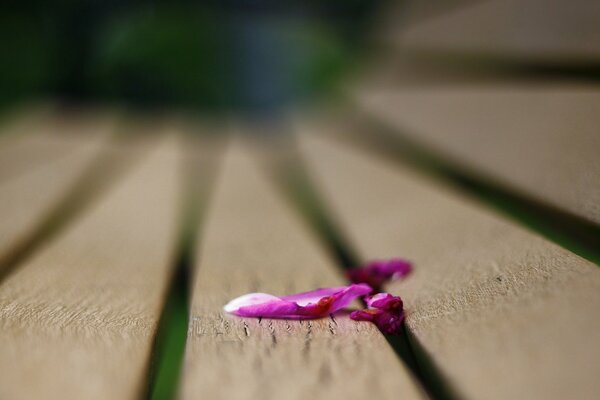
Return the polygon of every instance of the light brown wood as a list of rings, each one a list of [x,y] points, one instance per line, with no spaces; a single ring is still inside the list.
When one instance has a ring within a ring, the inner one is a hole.
[[[0,399],[136,399],[141,397],[147,375],[151,346],[158,321],[173,261],[177,234],[178,209],[180,205],[180,149],[175,138],[168,138],[156,148],[105,196],[101,198],[63,234],[45,246],[3,282],[0,289]]]
[[[2,222],[0,226],[0,274],[6,262],[10,262],[10,257],[34,232],[37,227],[54,212],[57,206],[62,202],[85,171],[103,151],[107,149],[113,124],[104,118],[96,119],[87,119],[87,124],[75,124],[81,137],[75,138],[76,132],[71,133],[72,139],[44,139],[36,139],[36,145],[27,149],[36,147],[35,152],[42,151],[44,147],[43,143],[53,142],[56,146],[48,149],[48,153],[53,153],[53,159],[22,172],[0,183],[0,218]]]
[[[369,324],[352,322],[346,315],[336,315],[331,318],[301,322],[297,321],[245,319],[225,314],[221,307],[236,296],[258,291],[281,295],[345,283],[324,250],[270,185],[241,144],[235,142],[228,151],[206,218],[197,253],[190,323],[181,392],[182,399],[342,399],[371,397],[381,399],[413,399],[422,397],[411,377],[377,329]]]
[[[322,134],[324,128],[306,125],[300,128],[300,139],[309,170],[336,222],[363,260],[401,256],[415,262],[414,272],[406,281],[390,284],[387,289],[403,297],[407,312],[407,327],[421,364],[429,365],[424,354],[428,354],[431,362],[458,398],[471,399],[597,399],[600,393],[600,276],[598,267],[504,218],[436,181],[430,180],[399,164],[389,164],[354,148],[308,134]]]
[[[48,162],[57,159],[66,154],[82,140],[85,140],[85,132],[81,132],[81,121],[77,124],[73,117],[61,119],[57,112],[53,113],[48,109],[28,108],[8,117],[3,123],[0,129],[0,183],[15,176]]]
[[[436,152],[472,174],[490,178],[504,186],[593,222],[600,224],[600,127],[600,86],[556,84],[552,85],[497,85],[489,84],[454,87],[388,91],[361,92],[356,94],[357,102],[372,114],[397,128],[399,133]]]
[[[600,61],[600,25],[597,20],[600,13],[600,4],[595,1],[581,0],[565,2],[560,0],[489,0],[475,2],[421,22],[412,24],[406,30],[401,22],[391,23],[383,35],[389,43],[404,51],[436,52],[443,54],[482,56],[504,61],[573,64]]]

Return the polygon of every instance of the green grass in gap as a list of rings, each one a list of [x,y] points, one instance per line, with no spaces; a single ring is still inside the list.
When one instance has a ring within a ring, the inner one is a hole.
[[[193,162],[185,165],[186,171],[185,188],[186,192],[183,198],[182,211],[180,223],[180,237],[173,280],[170,286],[168,296],[159,324],[158,332],[154,346],[154,350],[149,380],[149,387],[146,398],[150,400],[168,400],[175,399],[177,395],[180,381],[187,336],[189,319],[190,277],[193,266],[194,250],[197,241],[199,224],[204,206],[203,199],[208,196],[208,191],[211,185],[212,175],[205,172],[212,170],[210,166],[204,164],[200,166]]]
[[[155,354],[152,384],[149,394],[149,400],[166,400],[175,398],[179,382],[180,371],[182,366],[183,356],[185,349],[188,321],[187,286],[186,275],[182,270],[188,265],[181,265],[170,293],[162,315],[155,347]]]

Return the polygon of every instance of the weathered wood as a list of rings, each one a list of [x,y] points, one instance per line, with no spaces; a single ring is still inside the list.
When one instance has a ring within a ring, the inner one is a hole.
[[[308,135],[308,130],[318,134],[322,128],[303,126],[300,138],[309,169],[337,223],[359,255],[365,259],[402,256],[415,261],[415,272],[405,281],[389,285],[388,290],[402,296],[407,310],[407,327],[421,365],[435,367],[458,398],[473,399],[596,399],[600,393],[600,317],[600,271],[598,267],[525,229],[502,218],[479,204],[438,182],[430,180],[399,164],[387,163],[348,146]]]
[[[359,104],[371,113],[397,128],[399,133],[435,151],[469,173],[491,178],[503,186],[512,188],[531,197],[593,222],[600,223],[600,136],[598,129],[600,122],[600,86],[592,86],[557,84],[551,85],[509,85],[505,84],[388,91],[361,92],[355,96]]]
[[[382,399],[403,398],[421,398],[420,392],[381,334],[372,325],[353,322],[344,314],[325,319],[301,322],[297,321],[244,319],[225,314],[222,308],[227,301],[245,293],[259,291],[282,295],[327,286],[345,284],[324,249],[315,241],[308,229],[275,192],[253,162],[246,149],[236,142],[228,151],[207,215],[197,254],[190,322],[181,394],[183,399],[209,398],[214,399],[344,399],[371,396]]]
[[[101,198],[68,230],[48,244],[5,280],[0,288],[0,399],[129,399],[140,398],[146,378],[151,346],[171,270],[177,233],[178,209],[180,205],[180,150],[176,141],[170,137],[156,148],[105,196]]]
[[[76,139],[64,149],[65,154],[43,164],[23,172],[0,184],[0,218],[2,222],[0,226],[0,274],[13,255],[20,250],[35,232],[38,227],[52,215],[84,174],[86,170],[108,146],[112,125],[103,119],[87,121],[87,125],[81,127],[81,134],[85,135],[85,139]]]
[[[482,56],[504,61],[571,64],[590,62],[600,63],[600,25],[597,20],[600,13],[600,4],[594,1],[582,0],[566,2],[558,0],[490,0],[476,2],[418,23],[411,24],[406,30],[402,23],[389,24],[388,29],[383,35],[388,42],[406,51],[436,52],[443,54]]]

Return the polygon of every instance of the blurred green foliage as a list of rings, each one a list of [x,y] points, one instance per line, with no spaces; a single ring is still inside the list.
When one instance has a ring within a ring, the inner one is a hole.
[[[0,13],[0,49],[2,56],[2,62],[0,62],[0,104],[21,99],[24,95],[32,93],[34,94],[42,92],[53,79],[53,73],[52,50],[54,46],[52,42],[32,19],[24,17],[17,13]]]
[[[227,47],[227,33],[222,25],[206,14],[167,9],[159,13],[145,11],[115,19],[103,29],[90,71],[95,91],[103,96],[127,98],[140,103],[155,102],[179,102],[215,106],[225,103],[232,91],[232,82],[226,78],[231,75],[226,52],[222,50]]]
[[[46,1],[35,0],[26,2],[8,1],[0,4],[0,48],[3,58],[0,68],[0,104],[8,104],[35,95],[79,101],[115,101],[140,105],[183,106],[215,111],[237,109],[272,109],[323,94],[353,65],[362,47],[369,19],[379,2],[375,0],[281,0],[243,1],[239,0],[209,1],[160,1],[64,0]]]

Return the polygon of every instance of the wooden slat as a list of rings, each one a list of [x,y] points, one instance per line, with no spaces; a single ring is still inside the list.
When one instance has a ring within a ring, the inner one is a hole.
[[[177,230],[178,208],[180,204],[180,150],[176,141],[168,138],[107,194],[96,202],[72,227],[35,254],[0,285],[0,399],[139,399],[144,388],[151,347],[173,261]]]
[[[300,139],[309,170],[342,231],[363,259],[403,256],[415,262],[415,272],[405,281],[389,285],[388,290],[402,296],[407,310],[407,326],[420,364],[437,369],[458,399],[595,399],[600,392],[600,317],[600,268],[525,229],[500,217],[479,204],[398,164],[391,165],[348,146],[307,135],[308,131],[323,133],[320,128],[304,126]]]
[[[112,129],[112,125],[103,119],[88,119],[86,124],[82,125],[76,124],[81,138],[74,139],[67,144],[63,143],[48,151],[55,159],[36,166],[0,183],[0,246],[0,274],[13,253],[26,242],[39,226],[56,208],[68,194],[84,172],[107,147]],[[39,141],[36,145],[36,151],[43,151],[43,146],[37,147],[43,141]],[[64,153],[59,156],[57,152]]]
[[[471,173],[491,178],[506,187],[512,188],[531,197],[593,222],[600,223],[600,132],[600,86],[592,86],[557,84],[553,85],[514,85],[490,85],[387,91],[364,92],[356,96],[359,103],[377,117],[398,128],[398,132],[435,151]]]
[[[597,20],[600,13],[600,3],[595,1],[581,0],[565,2],[560,0],[489,0],[476,2],[410,26],[404,30],[402,23],[390,24],[386,34],[387,40],[404,50],[438,52],[442,54],[451,54],[484,56],[507,61],[568,64],[600,61],[600,25]]]
[[[221,308],[228,300],[245,293],[259,291],[282,295],[332,285],[342,285],[344,281],[323,249],[267,182],[242,146],[236,143],[228,151],[208,213],[198,249],[182,389],[182,399],[308,399],[342,399],[371,397],[382,399],[406,399],[423,398],[411,378],[383,337],[372,325],[353,322],[344,314],[325,319],[301,322],[297,321],[244,319],[225,314]]]
[[[67,154],[81,139],[85,139],[85,132],[77,132],[78,136],[72,135],[73,131],[81,130],[81,124],[76,124],[72,117],[61,121],[59,115],[46,109],[28,109],[22,111],[3,123],[0,129],[0,183],[17,175]]]

